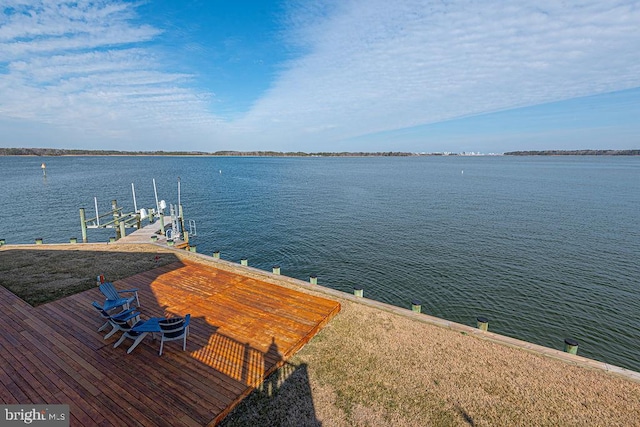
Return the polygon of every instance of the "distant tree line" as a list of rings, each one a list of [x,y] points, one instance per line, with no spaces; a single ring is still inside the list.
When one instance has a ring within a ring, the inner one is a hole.
[[[106,156],[111,155],[191,155],[205,155],[209,153],[195,152],[177,151],[173,152],[157,151],[129,151],[107,150],[95,150],[73,149],[38,148],[0,148],[0,155],[5,156],[63,156],[86,155]]]
[[[404,152],[324,152],[316,153],[294,152],[258,151],[219,151],[213,152],[191,151],[133,151],[99,150],[61,149],[49,148],[0,148],[0,156],[77,156],[81,155],[92,156],[114,156],[118,155],[127,156],[133,156],[137,155],[144,156],[253,156],[276,157],[309,157],[313,156],[332,157],[380,156],[414,156],[419,154]]]
[[[299,152],[253,151],[242,151],[228,150],[212,152],[194,151],[130,151],[108,150],[67,149],[47,148],[0,148],[0,156],[208,156],[285,157],[397,157],[420,156],[441,156],[446,153],[438,153],[384,152],[319,152],[313,153]],[[504,155],[517,156],[529,156],[536,155],[540,156],[573,155],[603,155],[618,156],[622,155],[629,156],[640,155],[640,149],[632,150],[553,150],[531,151],[515,151],[503,153]],[[447,153],[445,154],[450,156],[461,155],[456,153]]]
[[[560,155],[610,155],[614,156],[625,155],[627,156],[640,155],[640,149],[635,149],[631,150],[554,150],[532,151],[521,151],[505,152],[504,155],[520,156],[543,155],[551,156]]]
[[[310,153],[311,156],[341,157],[359,157],[364,156],[387,157],[402,157],[415,156],[420,155],[416,153],[402,152],[320,152],[318,153]]]

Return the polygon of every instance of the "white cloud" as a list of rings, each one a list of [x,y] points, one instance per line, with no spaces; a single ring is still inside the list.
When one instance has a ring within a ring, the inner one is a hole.
[[[163,30],[141,23],[134,3],[124,1],[0,0],[0,59],[0,119],[53,129],[74,129],[69,138],[88,134],[111,147],[119,144],[131,149],[172,148],[169,144],[180,143],[182,149],[258,149],[297,150],[350,149],[338,144],[343,140],[477,114],[626,89],[640,87],[640,0],[564,1],[545,4],[511,0],[488,2],[473,0],[436,1],[422,0],[362,0],[292,1],[282,24],[286,26],[283,37],[300,56],[283,65],[267,92],[259,95],[249,112],[238,118],[237,110],[225,121],[211,113],[216,87],[205,93],[194,88],[204,69],[187,73],[171,69],[158,43]],[[185,53],[202,54],[196,47],[205,41],[185,40]],[[158,141],[167,141],[167,146],[158,147]]]
[[[435,122],[458,117],[637,87],[640,81],[640,1],[568,1],[543,4],[520,1],[486,2],[479,1],[357,0],[322,9],[322,14],[331,13],[328,18],[320,17],[315,21],[304,8],[292,22],[315,23],[291,30],[296,45],[305,47],[310,53],[288,64],[266,96],[257,102],[252,110],[239,125],[272,134],[276,140],[293,142],[297,140],[334,141],[359,135]]]
[[[158,29],[135,23],[135,4],[126,2],[82,1],[78,2],[56,1],[12,2],[3,1],[0,5],[0,10],[5,10],[0,19],[0,67],[5,64],[5,72],[0,71],[0,118],[45,124],[64,132],[75,128],[90,133],[98,140],[102,137],[109,144],[116,143],[114,139],[121,139],[120,144],[129,144],[136,140],[142,142],[167,138],[169,131],[190,137],[202,131],[200,124],[211,125],[217,119],[207,112],[208,96],[189,88],[193,81],[193,75],[165,71],[162,62],[151,47],[141,47],[162,32]]]

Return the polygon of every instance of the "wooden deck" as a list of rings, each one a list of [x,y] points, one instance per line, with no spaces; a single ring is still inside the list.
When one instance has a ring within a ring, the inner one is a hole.
[[[187,351],[183,352],[180,341],[166,343],[162,357],[158,356],[159,342],[146,338],[130,355],[126,354],[130,339],[117,348],[112,347],[120,333],[105,341],[97,329],[102,323],[91,302],[104,300],[97,288],[34,308],[0,286],[0,402],[7,404],[70,404],[72,425],[141,425],[198,426],[218,423],[239,402],[315,335],[340,309],[340,303],[221,270],[211,266],[183,261],[143,273],[115,283],[118,289],[139,288],[142,317],[191,314],[190,335],[187,342]]]

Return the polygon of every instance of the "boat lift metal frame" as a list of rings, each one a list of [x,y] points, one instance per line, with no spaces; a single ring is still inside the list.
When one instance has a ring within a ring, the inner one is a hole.
[[[148,218],[151,224],[155,219],[160,221],[160,233],[174,240],[180,240],[184,237],[185,243],[188,243],[189,234],[196,236],[195,220],[189,220],[190,233],[186,231],[184,225],[183,208],[180,202],[180,179],[178,176],[178,205],[170,205],[171,219],[172,222],[171,229],[165,231],[164,218],[164,211],[166,204],[164,200],[158,201],[155,178],[153,183],[156,205],[156,209],[137,209],[137,204],[134,183],[131,184],[132,188],[134,207],[134,212],[123,213],[123,208],[117,206],[117,200],[112,200],[111,205],[112,209],[108,212],[100,215],[98,209],[97,197],[94,197],[94,201],[96,216],[91,218],[86,218],[85,208],[80,208],[80,217],[83,243],[88,243],[87,232],[88,229],[97,228],[112,228],[116,230],[116,240],[126,236],[126,228],[133,228],[140,229],[142,226],[142,220]],[[105,223],[100,220],[108,217],[113,219]]]

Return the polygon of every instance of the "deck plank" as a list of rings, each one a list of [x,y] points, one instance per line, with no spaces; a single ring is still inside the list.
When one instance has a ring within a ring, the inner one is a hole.
[[[96,331],[104,322],[90,304],[93,300],[101,302],[103,298],[97,288],[34,308],[0,286],[0,310],[3,314],[3,326],[0,330],[0,402],[8,404],[29,403],[70,404],[73,425],[160,425],[187,426],[216,424],[236,405],[316,334],[341,309],[338,302],[192,261],[179,261],[114,283],[118,289],[138,288],[141,304],[139,310],[143,318],[191,314],[190,335],[184,353],[179,342],[167,342],[162,357],[158,356],[159,341],[147,338],[128,356],[126,350],[132,341],[126,341],[118,348],[112,348],[120,333],[104,341],[105,331]]]

